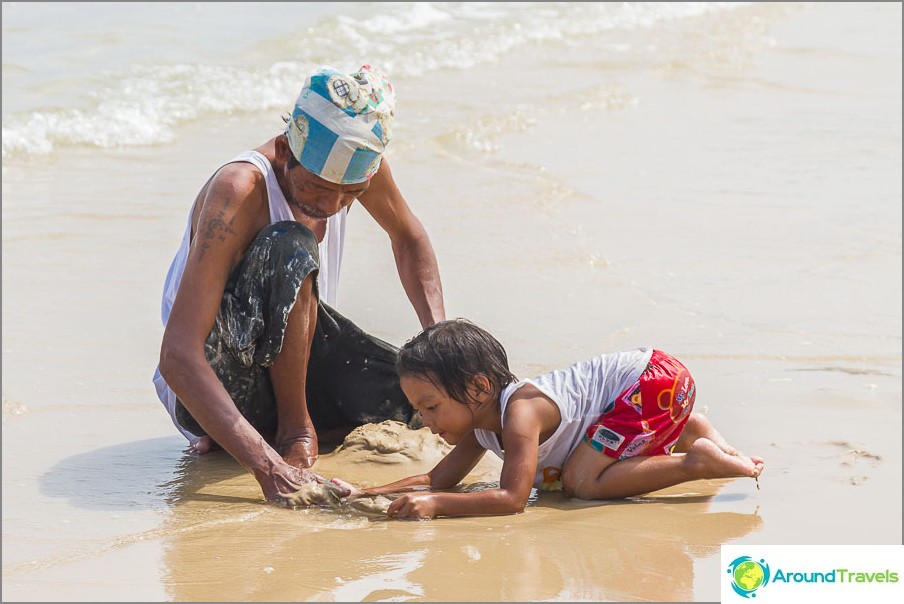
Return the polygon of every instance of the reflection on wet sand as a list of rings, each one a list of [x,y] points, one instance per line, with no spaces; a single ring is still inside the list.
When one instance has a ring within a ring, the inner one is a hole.
[[[431,521],[387,521],[345,511],[277,508],[263,503],[255,481],[223,452],[200,457],[184,457],[173,481],[166,484],[170,509],[164,528],[164,579],[170,599],[180,601],[203,600],[363,601],[388,600],[460,601],[597,600],[689,600],[694,598],[694,559],[716,554],[721,544],[760,529],[762,522],[757,513],[711,512],[709,506],[726,481],[699,481],[628,501],[594,503],[565,500],[560,493],[541,493],[523,514],[512,516],[440,519]],[[316,468],[328,476],[338,473],[360,482],[375,483],[406,473],[430,469],[443,448],[421,447],[423,455],[402,462],[396,453],[370,451],[370,458],[354,447],[322,456]],[[475,482],[495,479],[495,460],[485,460],[472,476]],[[429,445],[429,437],[419,430],[416,439]]]

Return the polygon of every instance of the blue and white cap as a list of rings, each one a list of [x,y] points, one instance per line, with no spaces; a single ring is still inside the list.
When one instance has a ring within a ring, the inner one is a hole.
[[[292,116],[285,131],[291,151],[300,164],[309,171],[328,181],[339,184],[353,184],[369,180],[379,168],[383,152],[390,139],[396,98],[388,76],[377,68],[365,64],[354,74],[344,74],[327,66],[308,77],[295,104]]]

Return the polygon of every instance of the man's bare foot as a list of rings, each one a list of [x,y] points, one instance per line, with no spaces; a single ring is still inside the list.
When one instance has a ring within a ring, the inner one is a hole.
[[[187,452],[192,454],[203,455],[220,448],[220,447],[208,434],[203,436],[199,437],[189,445]]]
[[[279,453],[287,463],[297,468],[310,468],[316,461],[319,454],[318,440],[316,432],[311,425],[309,428],[301,430],[288,436],[283,436],[277,435],[277,441],[276,448]]]
[[[725,451],[716,443],[706,438],[698,438],[691,446],[684,457],[691,470],[692,475],[703,479],[745,477],[758,478],[764,468],[764,461],[759,457],[749,457],[736,452],[732,454]]]

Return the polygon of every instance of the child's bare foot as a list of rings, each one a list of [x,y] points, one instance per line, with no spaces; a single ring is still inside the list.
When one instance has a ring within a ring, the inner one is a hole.
[[[688,452],[693,444],[697,439],[704,438],[710,440],[715,444],[723,451],[729,455],[740,455],[739,451],[730,445],[705,416],[699,413],[692,413],[687,422],[675,447],[675,452]]]
[[[743,477],[758,478],[764,468],[764,463],[761,457],[748,457],[737,452],[729,453],[724,450],[715,442],[707,438],[697,438],[684,456],[693,476],[705,479]]]

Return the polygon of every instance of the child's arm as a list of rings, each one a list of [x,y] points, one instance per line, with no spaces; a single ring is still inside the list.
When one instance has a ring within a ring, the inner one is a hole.
[[[538,460],[538,447],[541,423],[535,407],[529,404],[509,405],[502,437],[505,454],[499,488],[467,493],[411,493],[403,495],[391,503],[386,513],[391,517],[404,518],[430,518],[439,516],[495,515],[520,513],[524,510],[531,492]],[[473,432],[457,446],[453,453],[463,446],[479,447]]]
[[[423,487],[446,489],[456,486],[478,463],[486,451],[477,441],[476,437],[472,434],[465,438],[428,473],[407,477],[389,484],[363,489],[358,489],[336,478],[332,482],[349,491],[349,496],[374,495],[416,490]]]

